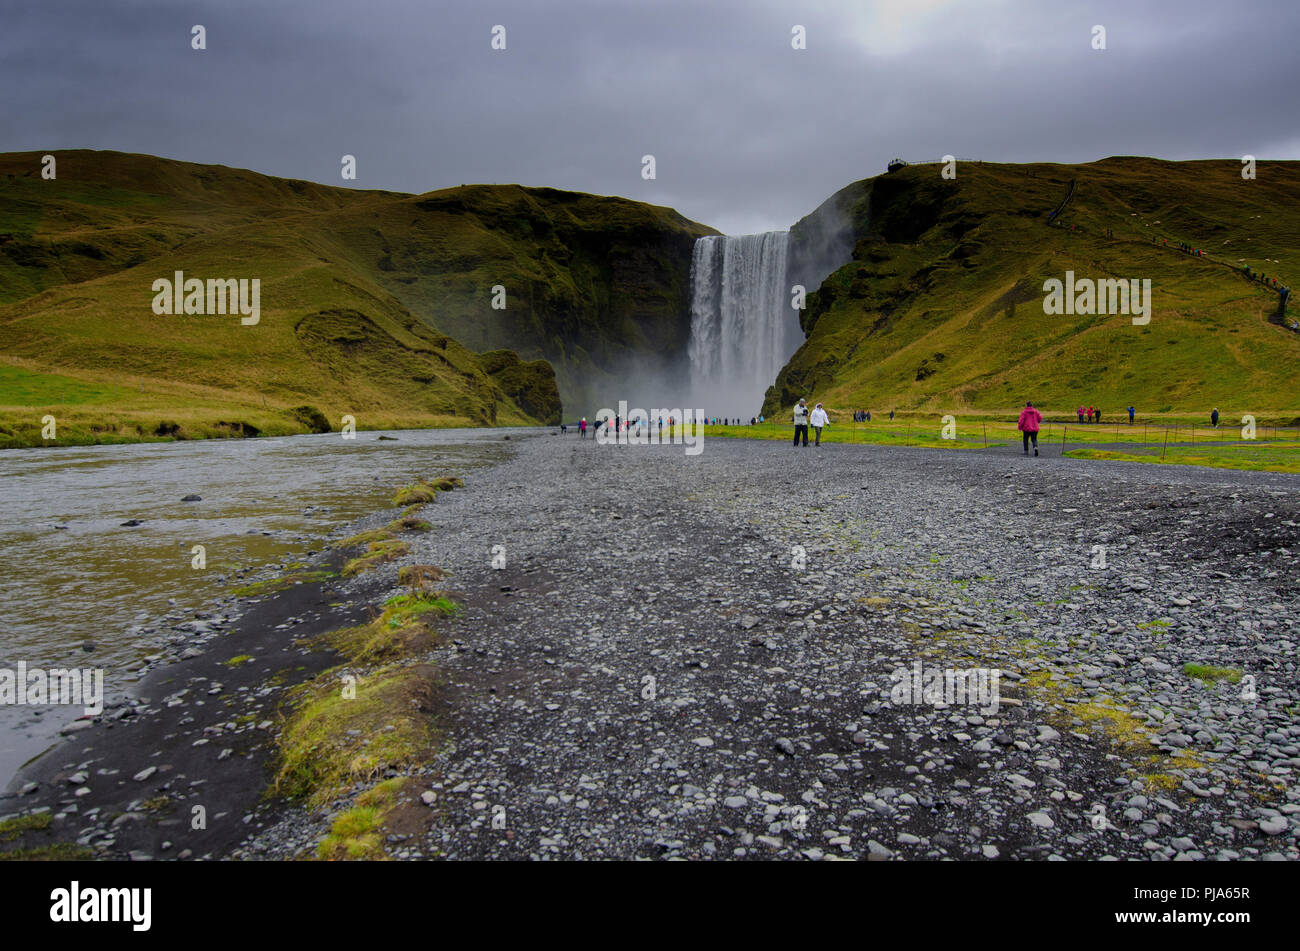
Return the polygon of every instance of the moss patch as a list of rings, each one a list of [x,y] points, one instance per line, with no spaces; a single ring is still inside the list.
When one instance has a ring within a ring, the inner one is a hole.
[[[321,582],[336,577],[336,572],[326,569],[312,571],[294,572],[278,577],[252,583],[233,589],[231,593],[237,597],[256,597],[284,590],[297,584]]]
[[[436,497],[439,492],[451,491],[464,485],[463,480],[453,477],[442,477],[404,486],[398,490],[393,500],[393,506],[409,506],[436,502]]]
[[[1077,719],[1107,737],[1133,770],[1154,790],[1171,791],[1181,786],[1183,777],[1178,773],[1205,770],[1205,764],[1193,751],[1184,750],[1169,756],[1156,746],[1151,737],[1150,728],[1131,712],[1107,697],[1075,702],[1083,692],[1078,686],[1047,671],[1034,671],[1021,681],[1025,688],[1040,695],[1054,711],[1048,716],[1060,727],[1072,728],[1071,721]]]
[[[90,848],[68,843],[56,843],[50,845],[0,852],[0,861],[80,861],[93,858],[94,854]]]
[[[435,736],[431,720],[432,669],[426,666],[400,667],[393,665],[356,678],[352,700],[343,681],[336,679],[314,681],[295,690],[294,709],[286,720],[280,738],[282,757],[270,792],[290,798],[302,798],[317,808],[346,794],[353,783],[372,780],[389,768],[402,768],[427,759],[433,749]]]
[[[452,616],[459,610],[458,606],[444,595],[427,592],[396,596],[388,600],[382,613],[367,624],[343,629],[324,635],[325,640],[356,664],[368,664],[423,652],[434,644],[435,634],[427,623],[428,616]]]
[[[13,841],[26,832],[44,830],[50,826],[52,819],[50,813],[39,813],[14,817],[0,822],[0,841]]]
[[[398,800],[399,793],[414,782],[406,777],[396,777],[382,782],[360,794],[357,798],[355,807],[339,815],[333,820],[328,834],[317,847],[317,857],[327,860],[384,860],[386,856],[383,848],[384,836],[384,822]]]
[[[335,547],[339,549],[345,549],[371,545],[392,540],[400,533],[414,531],[428,531],[433,527],[429,522],[404,513],[401,517],[390,522],[383,527],[362,532],[341,540]],[[411,506],[408,511],[413,508],[418,510],[418,506]]]
[[[1185,674],[1191,678],[1210,682],[1225,681],[1238,684],[1243,675],[1243,671],[1233,668],[1227,668],[1191,663],[1187,663],[1183,669]]]
[[[399,489],[393,499],[393,506],[409,506],[413,504],[424,504],[436,502],[437,490],[423,483],[404,486]]]
[[[446,574],[443,570],[435,566],[425,565],[409,565],[400,568],[398,577],[399,583],[408,586],[414,591],[424,591],[429,589],[433,583],[443,580]]]
[[[351,560],[345,565],[341,576],[351,578],[386,563],[410,553],[410,547],[404,542],[398,540],[390,539],[371,543],[367,546],[366,553]]]

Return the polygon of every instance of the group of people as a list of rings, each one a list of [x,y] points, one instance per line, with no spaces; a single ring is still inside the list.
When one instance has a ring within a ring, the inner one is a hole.
[[[1253,271],[1250,266],[1247,264],[1243,266],[1243,270],[1246,276],[1266,286],[1278,291],[1283,298],[1289,297],[1289,286],[1279,282],[1275,275],[1272,279],[1262,272]]]
[[[1099,424],[1101,420],[1101,412],[1100,408],[1091,406],[1085,407],[1081,405],[1076,410],[1079,423]],[[1131,405],[1126,408],[1129,424],[1132,425],[1135,420],[1135,407]]]
[[[616,434],[623,433],[638,433],[649,424],[649,420],[641,416],[625,419],[616,414],[612,417],[589,423],[586,417],[582,417],[576,424],[580,438],[586,438],[589,432],[594,436],[604,427]],[[696,421],[697,425],[709,424],[716,425],[743,425],[742,418],[732,418],[704,417]],[[674,416],[664,417],[660,416],[657,420],[657,430],[662,431],[666,424],[670,429],[678,423]],[[749,425],[755,425],[764,421],[765,417],[760,416],[750,418]],[[562,422],[560,428],[562,434],[567,433],[568,425]]]
[[[808,408],[806,399],[801,398],[793,409],[794,437],[793,445],[799,447],[801,438],[803,447],[809,447],[809,427],[813,429],[815,436],[814,446],[819,446],[823,428],[828,424],[829,418],[822,403],[818,402],[810,412]]]
[[[829,417],[822,403],[817,402],[810,412],[806,399],[801,398],[793,408],[794,446],[809,446],[809,429],[814,433],[814,446],[819,446],[823,429],[829,422]],[[1027,456],[1032,447],[1034,456],[1039,456],[1038,437],[1043,419],[1041,411],[1036,408],[1031,401],[1027,401],[1018,418],[1017,426],[1022,435],[1023,452]],[[1101,410],[1093,406],[1085,407],[1081,406],[1077,410],[1079,421],[1100,424]],[[870,413],[859,410],[853,414],[854,421],[870,421]],[[1136,406],[1130,405],[1126,408],[1130,426],[1135,422]],[[1216,428],[1219,424],[1220,414],[1217,407],[1211,411],[1211,422]],[[895,414],[891,410],[890,419]]]
[[[820,446],[823,430],[829,423],[829,415],[820,401],[810,411],[806,399],[801,398],[793,408],[794,446]],[[612,428],[614,433],[638,432],[650,422],[644,418],[624,419],[616,415],[603,420],[597,420],[591,425],[584,416],[578,421],[577,426],[580,438],[586,438],[589,431],[595,434],[603,427]],[[1026,456],[1032,446],[1034,456],[1038,456],[1038,436],[1043,418],[1041,412],[1028,401],[1018,417],[1018,428],[1022,435],[1023,451]],[[1080,405],[1076,411],[1079,423],[1100,424],[1102,412],[1098,407]],[[700,423],[743,425],[741,419],[706,417]],[[670,429],[678,423],[674,416],[662,417],[657,420],[658,430],[662,431],[666,423]],[[871,414],[867,409],[853,412],[854,422],[870,422]],[[1217,428],[1220,420],[1220,411],[1215,406],[1210,415],[1211,425]],[[1136,411],[1134,405],[1128,405],[1127,410],[1129,425],[1134,424]],[[766,417],[759,415],[750,419],[748,424],[755,425],[764,422]],[[567,432],[567,424],[561,423],[561,432]],[[888,417],[892,420],[896,414],[891,410]],[[810,444],[810,429],[814,438]]]
[[[1276,276],[1271,278],[1262,272],[1254,271],[1249,264],[1243,264],[1242,269],[1244,274],[1251,279],[1278,292],[1284,303],[1289,299],[1290,287],[1279,281]],[[1206,257],[1204,250],[1187,242],[1175,242],[1174,247],[1183,252],[1198,257]],[[1163,238],[1163,246],[1169,246],[1168,238]]]

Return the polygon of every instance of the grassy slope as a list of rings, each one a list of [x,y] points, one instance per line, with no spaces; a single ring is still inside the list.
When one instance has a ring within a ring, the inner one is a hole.
[[[1278,299],[1228,268],[1150,244],[1152,235],[1195,243],[1221,259],[1280,275],[1300,275],[1300,224],[1294,214],[1300,194],[1300,163],[1261,163],[1257,181],[1242,181],[1239,161],[1172,163],[1125,157],[1080,166],[960,164],[956,181],[941,180],[938,166],[917,166],[864,182],[853,208],[857,238],[853,261],[830,276],[804,312],[807,339],[767,394],[765,413],[781,414],[801,395],[811,395],[844,412],[854,407],[1010,413],[1028,398],[1058,415],[1084,402],[1104,407],[1111,419],[1132,401],[1141,412],[1203,415],[1214,404],[1229,418],[1248,412],[1264,419],[1293,419],[1300,408],[1292,380],[1300,351],[1300,336],[1267,321]],[[1149,326],[1134,326],[1126,316],[1050,316],[1043,313],[1043,281],[1069,270],[1081,277],[1151,278],[1155,305]],[[1061,201],[1071,178],[1078,179],[1077,193],[1062,216],[1065,227],[1046,227],[1045,216]]]
[[[573,347],[573,335],[626,348],[663,344],[667,317],[680,320],[672,289],[683,286],[695,226],[669,211],[626,201],[507,186],[476,186],[417,196],[343,189],[273,178],[246,171],[109,152],[57,151],[58,179],[40,179],[40,153],[0,154],[0,444],[39,444],[39,419],[48,411],[59,420],[61,442],[148,436],[160,423],[175,422],[185,435],[218,435],[245,424],[267,433],[303,431],[291,409],[315,405],[337,429],[344,414],[353,414],[359,428],[551,422],[561,415],[553,376],[546,363],[495,361],[494,368],[442,330],[450,324],[471,335],[474,350],[517,345],[526,358]],[[179,269],[189,277],[256,277],[262,280],[261,323],[243,327],[236,316],[154,316],[152,282]],[[564,299],[549,311],[521,309],[519,294],[493,330],[474,330],[491,322],[490,284],[518,284],[500,262],[543,262],[543,279]],[[418,261],[436,280],[406,279],[384,258]],[[685,258],[645,254],[646,274],[637,271],[636,241]],[[568,240],[583,248],[568,271],[560,257]],[[534,240],[534,229],[561,236]]]
[[[640,373],[671,373],[681,362],[689,336],[689,266],[694,239],[715,232],[664,208],[617,198],[518,186],[469,186],[436,191],[376,209],[343,209],[327,217],[338,250],[407,307],[475,350],[514,349],[524,360],[545,359],[554,366],[564,404],[577,408],[588,405],[633,369]],[[492,287],[505,288],[506,308],[492,308]]]

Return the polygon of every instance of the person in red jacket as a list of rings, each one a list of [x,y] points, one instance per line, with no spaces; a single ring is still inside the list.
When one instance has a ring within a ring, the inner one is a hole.
[[[1027,402],[1019,417],[1018,426],[1023,435],[1024,454],[1028,455],[1031,439],[1034,447],[1034,456],[1039,456],[1037,442],[1042,414],[1033,406],[1032,402]]]

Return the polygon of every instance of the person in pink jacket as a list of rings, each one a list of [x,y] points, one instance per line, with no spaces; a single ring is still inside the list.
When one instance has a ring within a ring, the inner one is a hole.
[[[1031,439],[1034,447],[1034,456],[1038,456],[1037,440],[1042,414],[1033,406],[1032,402],[1027,402],[1019,417],[1018,426],[1023,436],[1024,454],[1028,455]]]

